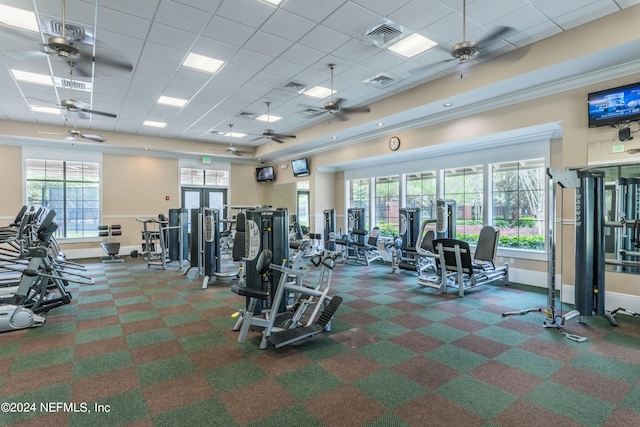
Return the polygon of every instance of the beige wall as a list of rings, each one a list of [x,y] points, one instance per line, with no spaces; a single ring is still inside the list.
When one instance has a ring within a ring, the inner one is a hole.
[[[123,236],[119,240],[123,246],[140,245],[141,238],[142,223],[135,218],[156,218],[161,213],[167,216],[169,209],[180,208],[178,163],[176,159],[172,159],[112,154],[104,154],[102,170],[102,200],[103,222],[108,225],[117,224],[122,226]]]
[[[13,220],[23,205],[22,191],[23,187],[22,176],[22,168],[21,147],[17,146],[12,146],[0,145],[0,182],[2,195],[0,205],[0,217]],[[4,221],[3,227],[8,222]]]

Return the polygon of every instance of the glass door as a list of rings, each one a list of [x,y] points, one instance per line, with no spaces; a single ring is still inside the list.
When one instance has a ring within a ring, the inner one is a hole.
[[[182,187],[182,207],[188,211],[202,207],[218,209],[220,212],[220,220],[227,218],[224,207],[227,201],[227,190],[218,188],[194,188]],[[191,216],[190,212],[187,216],[189,223],[189,231],[190,227]],[[220,223],[222,228],[222,220]]]

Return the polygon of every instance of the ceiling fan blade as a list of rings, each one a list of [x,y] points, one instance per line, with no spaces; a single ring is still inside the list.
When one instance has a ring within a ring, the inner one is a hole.
[[[498,39],[507,37],[511,33],[515,31],[512,27],[503,26],[499,26],[494,29],[489,35],[477,41],[476,44],[482,48],[489,44],[490,44]]]
[[[255,138],[254,138],[249,141],[257,141],[265,138],[264,136],[260,136]]]
[[[285,138],[296,138],[296,135],[288,134],[274,134],[273,136],[280,139]]]
[[[370,113],[371,110],[369,106],[364,106],[360,107],[350,108],[345,108],[341,109],[342,112],[346,114],[359,113]]]
[[[77,138],[75,136],[71,135],[66,137],[65,136],[64,140],[69,141],[73,141]]]
[[[102,136],[93,134],[79,134],[79,135],[81,138],[97,142],[102,142],[106,141]]]
[[[270,139],[278,143],[282,143],[286,142],[280,139],[275,136],[272,136]]]
[[[99,115],[114,118],[118,117],[117,116],[116,114],[104,112],[93,110],[84,110],[84,109],[80,111],[97,115]]]
[[[92,62],[96,62],[100,66],[104,66],[115,69],[125,72],[129,73],[133,70],[133,66],[128,60],[124,59],[116,58],[115,56],[109,55],[103,53],[96,56],[92,56],[87,59]]]

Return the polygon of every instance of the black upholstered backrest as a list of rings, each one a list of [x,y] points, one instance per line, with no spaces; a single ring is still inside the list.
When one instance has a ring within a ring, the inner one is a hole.
[[[238,262],[242,260],[245,256],[245,217],[244,213],[238,213],[236,217],[236,233],[234,237],[233,249],[232,256],[234,261]]]
[[[474,259],[480,261],[489,261],[493,262],[496,256],[499,235],[499,231],[491,226],[486,226],[481,229],[478,240],[477,246],[474,255]]]
[[[441,244],[444,255],[445,266],[439,265],[440,268],[444,268],[447,270],[456,270],[458,266],[456,258],[455,247],[458,246],[460,253],[461,266],[464,272],[472,272],[472,263],[469,245],[468,243],[460,240],[447,238],[435,239],[433,242],[435,253],[439,254],[440,246]]]

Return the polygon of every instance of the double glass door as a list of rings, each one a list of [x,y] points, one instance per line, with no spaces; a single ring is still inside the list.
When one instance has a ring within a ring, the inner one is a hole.
[[[215,188],[194,188],[182,187],[182,207],[189,211],[192,209],[199,209],[200,207],[204,207],[218,209],[220,213],[219,217],[221,220],[226,218],[226,211],[224,207],[227,203],[227,189]],[[187,215],[189,223],[189,231],[190,229],[191,214]]]

